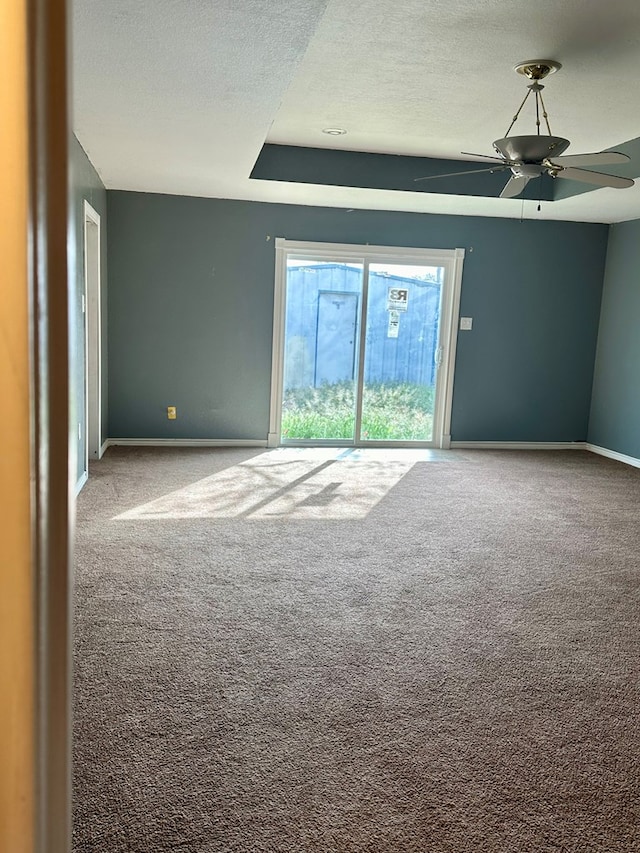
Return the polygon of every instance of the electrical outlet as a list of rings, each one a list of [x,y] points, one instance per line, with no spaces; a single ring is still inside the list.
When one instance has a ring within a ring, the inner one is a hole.
[[[460,317],[460,330],[472,330],[473,321],[471,317]]]
[[[167,418],[170,419],[177,419],[177,410],[175,406],[168,406],[167,409]]]

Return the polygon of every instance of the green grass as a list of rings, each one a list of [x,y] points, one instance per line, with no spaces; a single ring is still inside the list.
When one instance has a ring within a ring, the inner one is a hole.
[[[433,388],[405,383],[379,383],[365,386],[363,399],[362,438],[372,440],[430,440],[432,436],[433,404]],[[355,383],[343,382],[332,385],[325,384],[318,388],[291,389],[285,392],[282,414],[282,437],[293,439],[353,439]]]

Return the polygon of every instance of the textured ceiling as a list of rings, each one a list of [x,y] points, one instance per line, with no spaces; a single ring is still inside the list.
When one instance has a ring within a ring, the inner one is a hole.
[[[326,186],[288,181],[251,180],[249,176],[264,143],[450,159],[462,158],[461,151],[491,154],[491,141],[503,135],[526,90],[526,81],[511,70],[516,61],[549,57],[564,63],[561,71],[545,80],[545,99],[553,132],[572,140],[570,153],[603,150],[640,136],[640,4],[635,0],[536,0],[446,0],[130,0],[74,0],[74,129],[108,188],[347,207],[502,216],[522,216],[523,201],[356,186]],[[554,219],[617,221],[640,217],[640,187],[626,190],[603,189],[544,204],[538,214],[534,201],[526,202],[525,215]],[[514,127],[518,133],[534,133],[533,112],[525,112]],[[330,137],[321,131],[330,125],[346,128],[346,136]]]

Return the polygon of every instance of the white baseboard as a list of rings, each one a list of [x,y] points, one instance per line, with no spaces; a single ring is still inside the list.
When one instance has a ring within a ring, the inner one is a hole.
[[[471,441],[467,442],[463,441],[451,441],[450,445],[451,449],[483,449],[506,450],[586,450],[587,446],[586,442],[515,442]]]
[[[88,472],[84,471],[77,482],[75,486],[75,496],[77,497],[81,490],[88,480]]]
[[[640,458],[634,457],[585,442],[504,442],[482,441],[450,441],[449,445],[451,449],[527,450],[586,450],[640,469]],[[100,458],[109,446],[202,447],[252,447],[263,448],[268,446],[268,442],[264,440],[218,439],[153,439],[131,438],[106,439],[101,448]],[[89,478],[85,471],[76,484],[76,496]]]
[[[588,443],[587,442],[586,449],[596,454],[624,463],[637,468],[640,468],[640,459],[595,445]]]
[[[109,446],[141,446],[164,447],[256,447],[263,448],[267,446],[267,440],[219,439],[158,439],[136,438],[112,438],[107,440],[103,446],[105,450]]]
[[[103,442],[103,443],[100,448],[98,456],[98,459],[101,459],[109,445],[109,441],[108,439]]]

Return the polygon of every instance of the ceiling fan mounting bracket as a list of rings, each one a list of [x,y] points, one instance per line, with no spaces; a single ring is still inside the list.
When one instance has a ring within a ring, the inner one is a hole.
[[[514,66],[514,70],[518,73],[536,82],[559,70],[562,66],[560,63],[554,60],[543,59],[537,60],[529,60],[519,63]]]

